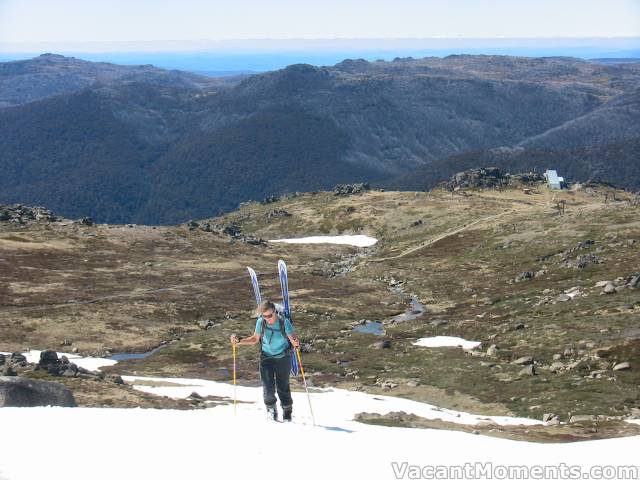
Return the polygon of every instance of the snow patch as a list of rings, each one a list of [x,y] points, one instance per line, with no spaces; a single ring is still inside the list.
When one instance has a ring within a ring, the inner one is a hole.
[[[59,358],[64,355],[73,363],[80,367],[93,371],[97,371],[101,368],[107,366],[115,365],[117,361],[105,358],[91,357],[83,357],[75,354],[60,352],[56,352]],[[40,359],[41,350],[30,350],[26,352],[22,352],[28,363],[38,363]],[[5,352],[0,352],[0,354],[11,355],[11,353]]]
[[[313,236],[300,238],[296,238],[272,240],[269,242],[276,243],[303,244],[328,244],[349,245],[359,247],[369,247],[375,245],[378,240],[372,237],[364,235],[343,235],[339,236]]]
[[[413,343],[413,345],[427,347],[461,347],[466,350],[477,348],[482,343],[478,341],[469,341],[458,337],[444,336],[437,336],[433,337],[425,337],[420,339]]]

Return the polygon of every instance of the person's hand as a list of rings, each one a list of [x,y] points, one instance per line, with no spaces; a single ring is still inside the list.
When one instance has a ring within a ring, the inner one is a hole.
[[[237,345],[239,342],[239,341],[236,335],[234,334],[233,333],[230,337],[230,342]]]
[[[291,342],[294,348],[298,348],[300,347],[300,343],[299,339],[295,338],[296,339],[292,339]]]

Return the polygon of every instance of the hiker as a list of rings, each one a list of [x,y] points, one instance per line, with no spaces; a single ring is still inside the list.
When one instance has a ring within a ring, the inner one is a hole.
[[[278,312],[274,303],[270,301],[262,301],[256,309],[255,313],[257,317],[255,332],[250,336],[239,340],[234,333],[230,337],[231,343],[238,345],[252,345],[260,342],[261,346],[260,361],[260,375],[263,386],[263,397],[269,416],[274,420],[278,420],[278,413],[276,407],[276,389],[283,412],[283,421],[290,421],[292,413],[292,401],[289,382],[291,363],[291,347],[299,348],[299,341],[288,318]]]

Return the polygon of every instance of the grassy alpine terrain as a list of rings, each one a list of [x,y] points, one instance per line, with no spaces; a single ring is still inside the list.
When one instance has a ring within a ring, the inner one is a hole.
[[[253,297],[246,266],[257,270],[265,297],[279,297],[276,264],[278,257],[288,262],[294,322],[303,341],[305,369],[313,386],[330,385],[427,401],[440,406],[486,414],[516,415],[542,419],[545,414],[556,414],[560,420],[593,420],[579,415],[597,415],[610,420],[636,414],[640,406],[640,225],[637,198],[602,184],[553,193],[540,182],[526,187],[446,190],[438,188],[427,192],[366,191],[353,195],[319,192],[298,194],[268,202],[248,202],[230,214],[179,226],[87,225],[67,220],[0,221],[0,274],[7,280],[0,285],[0,351],[21,351],[28,348],[51,349],[89,355],[145,351],[164,343],[168,345],[146,358],[124,361],[102,370],[112,374],[175,376],[230,380],[231,359],[228,334],[251,334]],[[294,245],[260,242],[277,238],[364,233],[380,240],[373,248],[324,245]],[[478,349],[428,348],[412,345],[417,339],[440,334],[482,342]],[[257,382],[257,349],[249,347],[239,349],[240,383]],[[394,316],[410,310],[412,297],[425,307],[424,313],[406,322],[393,321]],[[380,335],[352,331],[354,326],[369,321],[381,322]],[[92,383],[92,405],[99,404],[99,393]],[[575,437],[589,437],[592,423]],[[608,435],[615,435],[615,428],[607,424]],[[73,386],[82,392],[82,381]]]

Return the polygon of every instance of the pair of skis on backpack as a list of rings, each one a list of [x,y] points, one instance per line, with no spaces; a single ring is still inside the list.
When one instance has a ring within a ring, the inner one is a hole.
[[[284,315],[293,325],[290,307],[289,298],[288,279],[286,263],[282,260],[278,260],[278,266],[279,278],[281,287]],[[260,289],[256,273],[251,267],[247,267],[250,275],[254,292],[256,302],[256,306],[260,304],[262,300]],[[300,368],[297,357],[295,354],[291,356],[291,374],[295,376],[299,375]]]

